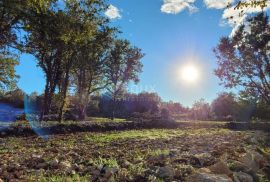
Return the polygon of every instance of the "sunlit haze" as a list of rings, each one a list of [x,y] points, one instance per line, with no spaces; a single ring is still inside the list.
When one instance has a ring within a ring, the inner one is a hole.
[[[180,73],[181,79],[188,84],[195,83],[199,81],[199,76],[200,76],[198,68],[197,69],[196,65],[188,64],[186,65],[185,65],[181,68]]]

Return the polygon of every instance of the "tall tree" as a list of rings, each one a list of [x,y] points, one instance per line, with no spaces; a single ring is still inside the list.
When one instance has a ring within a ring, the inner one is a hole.
[[[127,85],[130,81],[138,82],[139,80],[138,74],[142,71],[142,66],[141,59],[144,55],[139,48],[131,46],[127,40],[115,40],[112,44],[106,62],[106,69],[105,73],[107,80],[108,78],[109,85],[107,89],[111,96],[112,100],[112,120],[115,116],[115,106],[117,99],[120,99],[124,92]]]
[[[215,70],[215,74],[220,78],[222,82],[225,86],[230,88],[238,86],[243,89],[250,94],[257,95],[261,97],[270,105],[270,59],[269,55],[270,47],[269,43],[270,39],[270,27],[267,15],[261,13],[253,17],[249,18],[247,24],[241,26],[238,30],[233,37],[225,37],[221,38],[219,45],[214,49],[217,59],[218,68]]]
[[[103,89],[107,86],[108,82],[106,81],[104,76],[106,55],[107,51],[108,51],[109,45],[113,39],[114,29],[105,26],[98,30],[97,32],[90,40],[86,40],[84,45],[78,50],[76,56],[77,60],[72,70],[73,83],[76,89],[77,107],[78,114],[80,120],[84,120],[86,116],[86,110],[92,94],[99,91]]]
[[[82,45],[93,36],[97,29],[97,25],[104,23],[100,18],[105,6],[103,1],[83,0],[76,1],[72,0],[66,0],[62,6],[55,4],[41,8],[37,11],[31,11],[31,16],[26,20],[25,30],[28,34],[27,39],[27,51],[35,56],[39,65],[45,73],[46,80],[44,102],[41,117],[49,113],[51,106],[52,98],[57,88],[58,88],[60,97],[59,114],[59,120],[63,120],[64,109],[66,105],[66,99],[70,83],[70,76],[71,70],[76,60],[76,56],[77,52]]]
[[[81,49],[85,49],[85,45],[90,44],[89,40],[93,40],[98,31],[100,27],[106,23],[106,18],[105,20],[102,14],[106,7],[103,1],[94,0],[83,0],[77,1],[71,0],[66,2],[66,6],[65,13],[68,18],[67,22],[65,22],[65,27],[63,30],[63,35],[62,37],[65,43],[66,47],[66,56],[63,61],[63,72],[61,82],[59,86],[62,103],[61,102],[59,113],[59,121],[63,120],[64,110],[67,104],[66,100],[69,86],[70,86],[71,73],[72,69],[76,63],[80,64],[77,58],[80,57]]]
[[[49,114],[52,102],[52,98],[55,92],[56,88],[60,81],[61,76],[63,71],[62,68],[63,48],[65,48],[65,44],[62,38],[62,32],[64,24],[65,17],[61,10],[56,12],[51,7],[43,11],[33,11],[26,23],[25,29],[28,33],[26,44],[27,49],[25,50],[29,53],[35,56],[37,61],[38,66],[40,66],[44,72],[46,80],[45,88],[44,93],[44,101],[41,115],[41,119],[43,119],[43,115]]]

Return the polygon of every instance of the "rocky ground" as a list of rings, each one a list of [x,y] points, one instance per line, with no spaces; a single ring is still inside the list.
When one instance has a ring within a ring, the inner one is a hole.
[[[188,128],[184,129],[155,129],[135,130],[112,132],[82,132],[70,134],[65,134],[53,135],[46,139],[35,136],[20,137],[10,136],[0,137],[0,181],[104,181],[136,181],[140,182],[149,181],[168,181],[209,182],[266,182],[270,180],[270,149],[269,134],[257,131],[234,131],[226,129],[216,128]]]

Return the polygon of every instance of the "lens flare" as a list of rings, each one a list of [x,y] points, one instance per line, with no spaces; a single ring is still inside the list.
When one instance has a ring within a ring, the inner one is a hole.
[[[49,134],[50,136],[49,130],[44,128],[41,121],[39,120],[41,112],[40,111],[41,106],[39,105],[36,97],[25,95],[24,100],[25,115],[27,120],[29,123],[33,131],[42,138],[44,139],[48,139]]]

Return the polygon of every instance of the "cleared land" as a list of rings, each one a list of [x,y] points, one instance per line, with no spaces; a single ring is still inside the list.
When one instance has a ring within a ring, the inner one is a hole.
[[[46,140],[36,136],[19,137],[13,136],[7,136],[0,138],[0,178],[4,181],[120,181],[199,181],[197,180],[206,176],[199,175],[211,175],[219,181],[224,180],[234,180],[241,171],[252,177],[254,181],[264,182],[269,181],[270,168],[269,163],[270,152],[269,143],[269,134],[257,131],[235,131],[219,128],[190,128],[181,129],[154,129],[134,130],[103,132],[80,132],[68,134],[64,134],[52,135]]]

